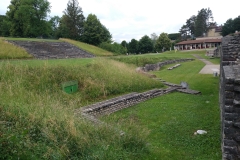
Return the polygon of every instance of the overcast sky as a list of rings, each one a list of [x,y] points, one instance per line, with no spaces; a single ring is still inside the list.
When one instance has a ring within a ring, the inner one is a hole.
[[[181,27],[186,21],[189,18],[193,15],[197,15],[198,11],[204,8],[209,8],[212,10],[214,19],[218,24],[224,24],[228,18],[235,18],[240,15],[239,11],[240,1],[238,0],[232,0],[221,2],[223,1],[209,0],[194,1],[192,0],[163,0],[165,1],[157,0],[79,0],[79,6],[82,7],[83,13],[86,18],[90,13],[91,13],[96,15],[101,22],[103,24],[107,27],[112,35],[114,41],[119,42],[123,40],[129,41],[134,38],[138,40],[145,35],[149,36],[153,33],[156,33],[158,35],[163,32],[168,33],[177,33]],[[68,0],[48,0],[51,4],[51,11],[50,16],[54,16],[57,15],[61,17],[67,5]],[[0,0],[0,15],[4,15],[6,13],[8,5],[10,4],[10,0]]]

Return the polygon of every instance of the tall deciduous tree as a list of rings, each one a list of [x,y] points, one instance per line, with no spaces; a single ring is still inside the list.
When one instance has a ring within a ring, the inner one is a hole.
[[[85,18],[83,14],[82,8],[79,5],[79,4],[78,0],[69,0],[67,4],[67,7],[63,13],[64,13],[63,17],[61,18],[60,27],[61,32],[62,30],[61,36],[66,37],[64,38],[69,38],[73,39],[78,40],[80,39],[83,33],[84,22]]]
[[[208,32],[210,25],[212,22],[209,21],[212,20],[213,22],[213,18],[212,11],[208,8],[209,9],[204,9],[204,8],[199,11],[197,17],[196,15],[195,30],[195,35],[196,37],[201,36],[202,36]]]
[[[139,41],[139,51],[142,53],[148,53],[153,52],[153,43],[149,36],[146,35],[142,37]]]
[[[139,51],[139,43],[136,39],[132,39],[129,43],[128,47],[129,45],[128,51],[131,53],[138,53]]]
[[[166,33],[161,33],[156,43],[156,47],[157,51],[161,51],[160,52],[163,50],[167,50],[170,49],[171,45],[171,41],[168,37],[168,34]]]
[[[187,25],[183,25],[180,29],[179,32],[182,40],[186,40],[189,34],[188,32],[188,28]]]
[[[46,35],[50,32],[50,27],[47,21],[47,16],[49,12],[50,14],[50,3],[46,0],[11,0],[11,2],[9,6],[8,7],[9,9],[6,14],[11,26],[10,28],[10,32],[12,36],[28,37],[32,37]]]
[[[204,9],[204,8],[199,11],[198,12],[197,16],[194,15],[187,19],[186,24],[185,24],[181,27],[180,31],[179,31],[181,35],[183,40],[186,40],[188,36],[189,37],[193,37],[191,38],[202,36],[207,33],[211,24],[215,24],[215,22],[213,22],[213,18],[212,11],[208,8]]]
[[[112,37],[110,33],[107,28],[103,25],[102,25],[100,21],[97,17],[97,16],[93,14],[89,14],[86,21],[84,25],[84,32],[82,37],[82,41],[91,44],[96,45],[96,46],[103,42],[111,42],[111,39]]]
[[[195,33],[195,28],[196,16],[195,15],[191,16],[188,20],[187,18],[186,24],[187,29],[188,27],[188,32],[192,35],[196,34]]]

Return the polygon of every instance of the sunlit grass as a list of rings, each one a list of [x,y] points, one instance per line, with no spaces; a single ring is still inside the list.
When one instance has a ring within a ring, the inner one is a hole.
[[[79,108],[85,105],[111,97],[131,92],[139,92],[158,87],[162,87],[162,84],[146,77],[135,72],[135,67],[111,60],[102,58],[96,58],[83,65],[79,59],[79,64],[72,65],[68,62],[57,65],[48,61],[41,61],[42,65],[34,65],[28,61],[1,61],[0,64],[0,130],[0,142],[1,158],[6,159],[37,159],[41,158],[46,159],[116,159],[138,159],[149,153],[146,141],[146,134],[132,125],[128,125],[128,129],[124,129],[128,134],[121,136],[119,131],[113,127],[105,126],[95,126],[87,122],[80,117],[74,116],[74,109]],[[79,92],[72,94],[68,94],[62,91],[60,83],[77,79],[79,87]]]
[[[76,46],[84,50],[97,56],[113,56],[113,53],[110,52],[102,49],[93,45],[88,44],[81,42],[68,39],[62,38],[59,40],[67,42]]]
[[[200,60],[194,60],[196,61],[181,63],[181,66],[172,70],[166,70],[170,65],[164,67],[159,71],[152,72],[159,77],[169,82],[180,84],[181,80],[188,83],[191,89],[202,91],[202,95],[189,95],[181,93],[173,93],[156,98],[127,109],[125,109],[109,116],[103,117],[104,120],[113,125],[120,125],[123,129],[126,123],[133,123],[141,129],[150,131],[147,139],[151,148],[150,153],[147,157],[143,157],[142,159],[169,159],[173,160],[184,159],[188,160],[191,159],[221,159],[220,132],[220,116],[218,100],[218,87],[219,79],[210,75],[206,75],[198,74],[201,69],[204,65]],[[201,129],[208,131],[207,135],[194,135],[194,131]]]
[[[42,42],[62,42],[60,40],[54,39],[49,39],[35,38],[17,38],[11,37],[8,37],[4,38],[4,39],[12,41],[27,41]]]
[[[33,57],[29,54],[22,48],[15,46],[14,45],[9,43],[2,38],[0,36],[0,59],[18,59],[27,58],[31,58]]]

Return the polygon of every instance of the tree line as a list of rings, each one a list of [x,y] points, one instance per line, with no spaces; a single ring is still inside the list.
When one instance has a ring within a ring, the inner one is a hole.
[[[63,13],[62,17],[56,16],[48,18],[49,14],[51,10],[50,2],[47,0],[11,0],[6,15],[0,15],[0,36],[25,37],[30,37],[37,38],[35,37],[48,38],[68,38],[80,41],[97,46],[102,48],[119,54],[134,53],[143,53],[156,52],[168,49],[171,47],[171,42],[166,33],[163,33],[158,37],[155,33],[151,35],[151,38],[146,35],[139,40],[132,39],[128,44],[125,40],[120,44],[112,41],[112,36],[108,29],[101,23],[97,16],[93,14],[89,14],[85,19],[82,9],[79,5],[78,0],[69,0]]]
[[[198,13],[197,15],[193,15],[188,19],[187,19],[185,24],[180,28],[179,32],[180,34],[178,39],[179,41],[183,40],[187,40],[188,38],[195,39],[196,37],[200,37],[206,35],[209,30],[212,26],[217,26],[217,24],[214,20],[213,14],[210,8],[202,8]],[[225,36],[233,33],[236,31],[240,31],[240,16],[237,17],[233,19],[231,18],[226,21],[222,26],[222,33],[221,31],[222,36]]]
[[[50,4],[48,0],[11,0],[8,10],[5,15],[0,15],[0,36],[25,37],[61,38],[68,38],[80,41],[97,46],[112,52],[119,54],[133,53],[137,54],[142,53],[161,52],[173,48],[174,44],[182,40],[189,38],[195,39],[195,37],[202,36],[210,29],[211,25],[217,25],[217,23],[213,21],[213,16],[212,11],[208,8],[199,10],[197,15],[192,15],[180,29],[178,33],[169,34],[165,33],[161,33],[158,37],[155,32],[150,35],[152,36],[144,35],[139,41],[132,38],[130,42],[122,41],[120,44],[112,41],[112,36],[107,27],[102,24],[95,14],[89,14],[85,19],[82,9],[79,5],[78,0],[69,0],[63,13],[62,17],[56,16],[48,18],[51,8]],[[228,19],[222,28],[222,35],[224,36],[236,31],[240,31],[240,16],[234,19]]]
[[[139,41],[135,39],[132,39],[128,44],[126,41],[122,41],[121,44],[124,48],[125,47],[128,53],[140,54],[143,53],[163,52],[172,48],[173,43],[172,43],[170,38],[169,40],[168,34],[163,32],[158,37],[156,33],[152,33],[150,38],[148,35],[143,36]]]
[[[94,45],[98,45],[103,42],[110,42],[112,37],[109,31],[100,21],[95,14],[89,14],[85,19],[82,9],[79,5],[78,0],[69,0],[67,4],[66,8],[63,12],[63,17],[56,16],[52,17],[49,20],[48,15],[52,9],[48,0],[11,0],[8,10],[6,14],[0,16],[0,36],[26,37],[30,37],[59,38],[63,37],[81,41]]]

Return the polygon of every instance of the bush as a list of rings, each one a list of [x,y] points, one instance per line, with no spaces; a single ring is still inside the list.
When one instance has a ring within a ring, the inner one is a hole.
[[[104,42],[100,44],[99,47],[108,51],[112,52],[116,54],[125,54],[127,53],[127,49],[122,46],[122,45],[115,42],[112,44],[105,42]]]

